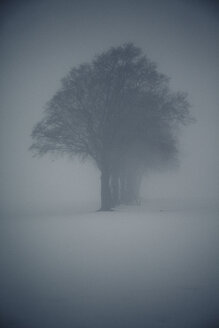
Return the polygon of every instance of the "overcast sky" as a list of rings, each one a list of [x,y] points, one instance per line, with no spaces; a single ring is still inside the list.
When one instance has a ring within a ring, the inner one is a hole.
[[[35,123],[42,118],[43,107],[60,85],[60,79],[66,75],[71,67],[92,59],[94,55],[114,46],[130,41],[142,48],[149,58],[157,62],[159,70],[171,77],[171,85],[173,89],[188,92],[193,114],[198,122],[184,130],[181,137],[180,166],[178,171],[154,174],[146,178],[142,190],[142,195],[149,198],[178,197],[219,198],[219,149],[218,145],[219,105],[219,8],[216,1],[156,0],[134,1],[95,1],[53,0],[23,1],[4,1],[1,8],[0,55],[1,74],[0,79],[0,112],[1,116],[0,139],[1,164],[0,169],[0,205],[3,210],[33,210],[57,206],[64,207],[81,200],[98,200],[98,171],[89,164],[81,164],[76,160],[72,162],[66,158],[61,158],[53,162],[49,156],[41,159],[33,158],[28,149],[31,143],[30,133]]]

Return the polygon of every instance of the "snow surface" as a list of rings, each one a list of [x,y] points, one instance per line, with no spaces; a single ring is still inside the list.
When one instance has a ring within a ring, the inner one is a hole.
[[[1,266],[0,277],[1,327],[44,328],[94,328],[127,328],[132,327],[143,328],[215,328],[219,326],[219,209],[215,206],[203,204],[187,205],[181,202],[176,203],[156,202],[149,201],[140,206],[123,206],[112,212],[99,212],[82,210],[74,214],[64,215],[2,218],[0,222],[1,234]]]

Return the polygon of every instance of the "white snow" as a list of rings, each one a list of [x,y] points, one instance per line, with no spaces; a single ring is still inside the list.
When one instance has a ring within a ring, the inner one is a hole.
[[[0,221],[1,237],[1,251],[0,296],[2,319],[12,323],[6,327],[51,328],[83,328],[119,328],[140,327],[157,328],[161,327],[174,328],[209,328],[218,327],[219,321],[218,311],[219,299],[218,291],[219,283],[219,211],[216,206],[203,204],[190,206],[181,202],[176,203],[156,202],[151,201],[139,206],[123,206],[112,212],[99,212],[83,210],[75,214],[42,217],[4,218]]]

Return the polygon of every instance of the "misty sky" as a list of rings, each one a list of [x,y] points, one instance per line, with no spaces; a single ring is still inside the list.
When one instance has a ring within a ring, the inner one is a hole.
[[[157,0],[133,1],[102,1],[40,0],[38,1],[7,1],[1,6],[0,57],[1,72],[0,81],[0,103],[1,125],[0,152],[1,156],[0,173],[0,205],[2,210],[35,210],[40,208],[58,206],[68,206],[74,201],[98,199],[98,185],[99,172],[89,164],[84,164],[64,158],[53,161],[50,156],[40,159],[33,158],[28,149],[31,143],[30,133],[35,123],[42,118],[43,107],[60,85],[60,79],[66,75],[70,68],[84,62],[92,60],[94,55],[106,50],[111,46],[117,46],[125,42],[133,42],[137,46],[141,47],[148,57],[158,63],[159,70],[171,77],[171,85],[173,89],[188,92],[193,114],[197,122],[184,130],[181,135],[180,168],[175,172],[158,173],[148,176],[142,187],[142,194],[146,197],[178,197],[219,198],[219,150],[218,146],[219,102],[219,9],[216,1]]]

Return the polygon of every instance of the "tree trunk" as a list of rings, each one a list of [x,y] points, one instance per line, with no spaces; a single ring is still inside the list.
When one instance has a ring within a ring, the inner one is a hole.
[[[107,211],[111,210],[112,205],[110,187],[109,183],[110,181],[110,177],[109,170],[107,167],[103,167],[101,171],[101,206],[100,211]]]
[[[128,200],[128,196],[127,193],[128,195],[127,184],[127,178],[126,176],[127,174],[123,172],[120,176],[120,201],[121,203],[126,204]]]
[[[129,172],[129,174],[127,174],[123,175],[122,180],[121,199],[122,203],[129,205],[139,205],[140,203],[140,188],[142,177],[142,175],[140,175],[136,172],[137,173]]]
[[[111,177],[111,184],[112,200],[112,205],[115,206],[119,205],[120,203],[119,185],[119,178],[118,174],[114,173],[113,173]]]

